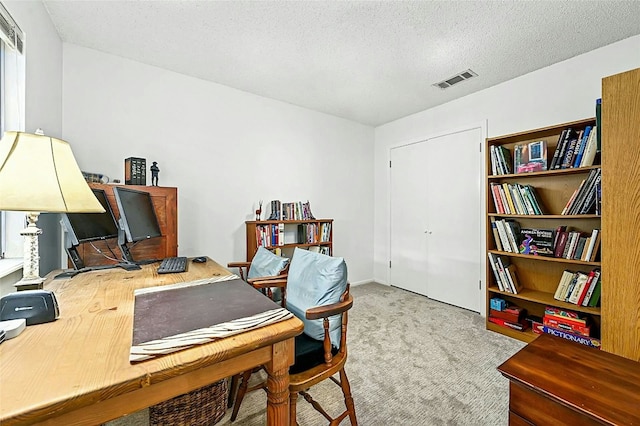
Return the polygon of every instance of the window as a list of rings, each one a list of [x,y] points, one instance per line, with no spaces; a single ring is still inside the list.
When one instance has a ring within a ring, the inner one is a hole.
[[[25,125],[25,75],[24,34],[4,6],[0,2],[0,137],[6,130],[24,131]],[[22,237],[18,234],[24,226],[24,213],[16,212],[0,212],[0,258],[9,257],[14,258],[22,256]]]

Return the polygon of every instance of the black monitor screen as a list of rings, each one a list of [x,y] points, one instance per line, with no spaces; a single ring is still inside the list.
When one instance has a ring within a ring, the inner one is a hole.
[[[118,227],[111,208],[106,197],[105,191],[98,189],[92,189],[93,193],[105,209],[105,213],[67,213],[63,215],[63,219],[72,235],[72,239],[76,238],[72,243],[75,245],[85,242],[115,238],[118,236]]]
[[[162,235],[150,194],[147,192],[130,189],[122,187],[114,187],[113,190],[120,214],[121,225],[124,229],[128,243],[155,237],[159,237]]]

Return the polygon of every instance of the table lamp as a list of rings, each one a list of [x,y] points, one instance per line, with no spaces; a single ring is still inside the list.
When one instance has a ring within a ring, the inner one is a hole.
[[[21,233],[24,237],[24,255],[23,278],[15,285],[18,290],[41,289],[44,278],[39,277],[39,261],[38,236],[43,231],[35,226],[40,212],[61,213],[99,213],[105,211],[88,186],[75,160],[69,144],[62,140],[46,136],[39,130],[34,134],[19,132],[6,132],[0,141],[0,210],[27,212],[27,226]]]

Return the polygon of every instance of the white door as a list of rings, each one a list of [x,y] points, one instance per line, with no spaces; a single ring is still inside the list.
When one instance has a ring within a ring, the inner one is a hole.
[[[480,191],[482,178],[480,173],[482,130],[478,128],[449,134],[410,145],[391,149],[391,267],[390,280],[392,285],[422,294],[437,300],[478,312],[482,298],[479,282],[481,270],[481,214]]]

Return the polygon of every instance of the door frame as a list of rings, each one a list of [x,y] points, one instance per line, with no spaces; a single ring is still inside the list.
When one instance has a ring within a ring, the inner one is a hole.
[[[409,142],[399,142],[389,146],[387,152],[387,162],[391,163],[391,150],[424,142],[441,137],[476,129],[481,129],[481,140],[479,141],[479,174],[478,178],[480,183],[478,187],[480,204],[481,204],[478,214],[480,218],[480,229],[478,245],[479,249],[479,258],[480,266],[478,279],[479,285],[479,297],[480,315],[486,318],[486,272],[487,262],[485,261],[486,249],[486,228],[485,224],[487,215],[486,208],[486,140],[488,137],[488,119],[466,125],[434,133],[422,139]],[[388,240],[387,252],[388,254],[386,279],[391,286],[391,269],[388,265],[392,257],[392,234],[391,223],[392,219],[391,212],[391,166],[387,170],[387,194]]]

